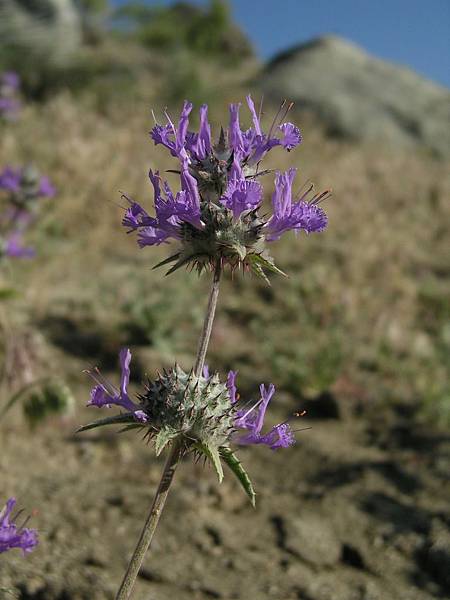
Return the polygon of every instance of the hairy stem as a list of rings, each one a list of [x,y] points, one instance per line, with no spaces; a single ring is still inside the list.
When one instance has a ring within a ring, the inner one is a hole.
[[[116,597],[116,600],[128,600],[131,596],[134,585],[146,553],[150,545],[160,519],[173,477],[176,468],[183,453],[183,449],[179,441],[175,441],[172,446],[163,471],[162,476],[149,513],[139,539]]]
[[[200,337],[197,354],[196,361],[194,368],[194,374],[198,377],[202,374],[211,333],[217,304],[222,268],[220,260],[218,260],[215,267],[212,285],[211,289],[206,313],[202,330]]]
[[[162,476],[149,513],[116,597],[116,600],[129,600],[139,571],[152,540],[162,513],[172,480],[176,469],[183,455],[184,449],[182,440],[175,440],[172,446],[163,471]],[[220,261],[218,261],[215,268],[205,319],[199,341],[194,371],[195,376],[200,376],[203,370],[206,355],[211,333],[216,309],[222,270]]]

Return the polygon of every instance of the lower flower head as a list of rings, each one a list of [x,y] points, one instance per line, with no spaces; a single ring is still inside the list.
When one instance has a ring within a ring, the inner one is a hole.
[[[125,409],[130,421],[147,428],[147,437],[154,440],[158,455],[166,445],[176,438],[182,438],[187,447],[199,443],[210,448],[218,448],[232,444],[242,445],[259,444],[268,446],[272,449],[285,448],[295,443],[294,435],[288,423],[280,423],[263,433],[263,428],[266,410],[275,392],[275,386],[260,386],[260,399],[255,402],[243,403],[236,389],[236,372],[230,370],[226,382],[221,382],[217,372],[211,375],[206,367],[201,376],[196,376],[193,372],[187,373],[177,366],[160,374],[154,381],[148,380],[143,390],[137,397],[136,401],[131,400],[127,390],[130,372],[129,367],[132,353],[127,349],[123,349],[119,355],[122,369],[120,388],[116,387],[103,377],[96,368],[87,372],[98,384],[93,388],[88,405],[100,407],[115,405]]]

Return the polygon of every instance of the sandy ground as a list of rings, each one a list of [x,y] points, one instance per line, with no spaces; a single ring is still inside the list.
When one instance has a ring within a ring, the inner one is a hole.
[[[257,508],[253,510],[231,475],[219,486],[212,471],[187,462],[179,469],[153,547],[140,576],[134,598],[138,600],[238,599],[311,600],[422,600],[448,597],[450,586],[448,566],[450,558],[449,502],[450,437],[411,426],[407,417],[399,412],[383,418],[308,419],[311,429],[300,433],[298,443],[293,449],[274,453],[260,447],[240,453],[252,476],[258,493]],[[27,509],[39,507],[34,523],[41,530],[39,549],[24,560],[17,551],[2,555],[0,564],[1,598],[31,600],[96,600],[112,598],[136,540],[163,465],[137,436],[113,433],[73,435],[74,422],[61,425],[50,424],[33,436],[18,425],[3,425],[0,463],[3,487],[16,490],[16,495],[27,499]],[[285,405],[278,416],[291,407]]]

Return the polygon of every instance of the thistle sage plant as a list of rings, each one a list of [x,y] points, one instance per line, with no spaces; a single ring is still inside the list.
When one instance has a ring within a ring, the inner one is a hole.
[[[24,245],[23,235],[35,219],[40,207],[40,199],[53,197],[56,192],[48,177],[40,175],[36,168],[30,164],[23,167],[5,167],[0,173],[0,258],[30,258],[34,256],[35,252],[33,248]]]
[[[12,121],[16,120],[20,113],[21,105],[19,98],[18,99],[20,84],[20,79],[18,74],[12,71],[8,71],[0,74],[0,119],[7,121]]]
[[[176,241],[177,250],[156,266],[170,265],[167,275],[182,267],[212,272],[212,283],[203,328],[200,336],[195,363],[187,373],[177,365],[161,373],[153,380],[148,379],[135,399],[131,398],[128,391],[131,356],[129,348],[120,352],[121,377],[119,388],[104,378],[97,368],[87,371],[95,382],[88,405],[99,407],[120,406],[121,414],[100,419],[79,428],[83,431],[109,424],[122,424],[125,430],[144,429],[146,438],[153,441],[157,455],[169,447],[168,458],[151,508],[139,540],[117,595],[117,600],[129,598],[140,567],[154,534],[177,466],[183,456],[205,457],[213,466],[220,482],[223,478],[223,462],[233,471],[254,506],[255,493],[249,477],[235,453],[235,446],[261,444],[275,450],[291,446],[296,440],[288,421],[264,430],[265,413],[275,391],[274,385],[260,385],[258,400],[242,399],[236,389],[236,371],[230,371],[224,382],[218,373],[210,373],[205,361],[217,303],[221,276],[227,266],[233,271],[239,268],[252,272],[268,282],[267,272],[282,273],[269,254],[268,246],[289,231],[310,233],[323,231],[327,224],[327,217],[320,204],[329,192],[315,194],[311,186],[295,197],[293,190],[296,169],[276,173],[271,215],[262,214],[263,190],[259,177],[270,172],[260,170],[262,160],[269,151],[278,146],[289,152],[303,141],[299,129],[291,123],[284,121],[290,105],[282,105],[267,133],[263,132],[260,117],[249,95],[247,101],[253,126],[243,131],[239,120],[240,104],[231,104],[228,129],[221,128],[217,140],[213,142],[206,104],[201,106],[199,132],[189,131],[189,118],[193,104],[185,101],[177,127],[166,112],[167,124],[155,124],[150,134],[155,144],[164,146],[178,163],[175,173],[179,175],[181,190],[174,192],[157,170],[149,174],[154,194],[154,217],[139,203],[127,197],[123,224],[129,233],[136,233],[140,248]]]

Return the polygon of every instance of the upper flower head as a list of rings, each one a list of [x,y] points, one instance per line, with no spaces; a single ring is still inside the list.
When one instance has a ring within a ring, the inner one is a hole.
[[[25,527],[27,520],[19,527],[15,522],[19,516],[20,512],[14,517],[10,516],[16,503],[15,498],[10,498],[7,502],[5,506],[0,512],[0,553],[5,552],[16,547],[22,549],[24,555],[34,549],[38,543],[37,531],[34,529],[29,529]]]
[[[217,143],[213,143],[206,104],[200,107],[200,123],[198,132],[189,131],[189,119],[193,106],[185,100],[177,126],[166,112],[167,121],[164,125],[156,124],[150,133],[155,144],[163,144],[180,163],[179,173],[181,190],[174,194],[166,182],[162,181],[158,173],[150,172],[150,179],[154,189],[154,201],[155,217],[151,216],[141,204],[130,200],[122,223],[130,231],[137,231],[139,246],[156,245],[172,240],[180,241],[180,250],[161,264],[174,262],[171,272],[183,265],[193,264],[200,270],[209,265],[214,266],[218,261],[251,270],[264,277],[264,269],[276,270],[264,244],[278,239],[288,230],[312,232],[324,230],[327,221],[324,211],[317,205],[324,195],[307,198],[309,191],[298,198],[293,197],[292,186],[295,170],[277,174],[273,199],[273,214],[267,217],[259,215],[263,200],[263,188],[259,181],[259,164],[267,152],[278,145],[289,152],[301,142],[300,131],[293,123],[283,121],[291,105],[282,104],[267,134],[263,130],[260,113],[256,109],[251,96],[247,96],[247,103],[253,126],[242,130],[240,123],[240,104],[231,104],[229,125],[226,131],[222,128]]]

